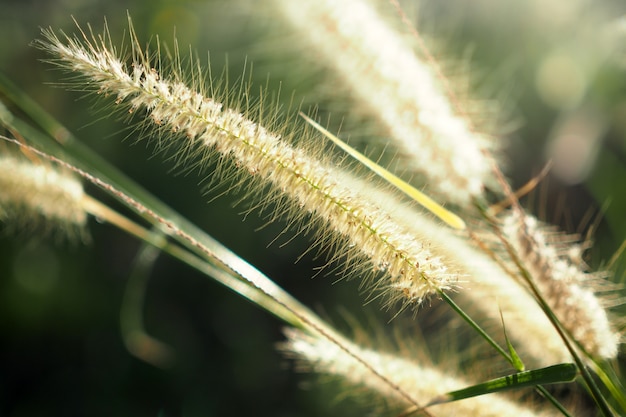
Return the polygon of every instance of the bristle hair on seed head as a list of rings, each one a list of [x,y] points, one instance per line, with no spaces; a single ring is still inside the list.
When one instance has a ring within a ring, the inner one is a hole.
[[[14,152],[4,151],[0,155],[0,219],[6,224],[11,224],[14,229],[22,231],[32,229],[36,229],[43,234],[52,232],[59,237],[63,236],[70,239],[78,237],[85,239],[87,235],[85,228],[87,217],[86,212],[82,205],[83,187],[79,180],[68,172],[59,169],[44,161],[32,161],[20,154]]]
[[[584,264],[572,259],[571,252],[565,249],[563,242],[570,239],[559,239],[551,229],[540,222],[533,216],[512,211],[502,218],[502,230],[507,239],[513,246],[547,303],[575,341],[590,355],[595,358],[609,359],[616,358],[621,337],[614,329],[601,297],[594,290],[604,279],[601,275],[586,272]]]
[[[431,222],[411,216],[410,211],[404,211],[400,205],[393,210],[398,219],[411,219],[408,226],[414,229],[412,233],[428,236],[431,251],[446,260],[446,267],[455,273],[457,291],[454,295],[455,301],[486,328],[493,329],[492,335],[502,335],[502,318],[506,327],[506,332],[529,365],[546,366],[570,360],[571,356],[545,314],[524,287],[510,276],[506,269],[488,254],[489,250],[481,250],[476,232],[472,240],[446,227],[439,227]],[[470,228],[475,231],[479,226],[472,224]],[[530,339],[529,334],[535,335]]]
[[[446,393],[472,385],[469,381],[454,376],[448,368],[444,371],[428,364],[422,364],[396,354],[383,353],[375,349],[367,348],[346,341],[342,348],[321,337],[293,329],[286,329],[287,341],[281,344],[280,349],[288,356],[296,359],[300,369],[338,378],[344,387],[344,395],[350,395],[369,404],[373,395],[386,401],[395,412],[405,411],[410,407],[421,407]],[[486,417],[521,416],[526,417],[559,415],[547,409],[534,411],[530,406],[523,407],[497,394],[491,394],[435,406],[428,408],[428,412],[438,416],[479,416]],[[368,369],[354,357],[359,358],[366,363],[371,364],[372,368]],[[378,375],[374,375],[370,369],[375,370]],[[346,354],[351,351],[353,356]]]
[[[476,130],[467,113],[460,108],[459,100],[450,93],[437,65],[425,57],[420,57],[406,42],[403,35],[387,24],[372,5],[365,1],[349,0],[340,2],[331,0],[294,2],[287,0],[275,0],[276,9],[299,34],[296,38],[311,45],[343,86],[349,90],[357,103],[356,110],[362,110],[384,130],[390,146],[397,149],[404,169],[426,179],[426,187],[442,201],[449,202],[470,209],[476,199],[481,199],[486,188],[498,188],[492,172],[491,152],[495,147],[494,141]]]
[[[366,286],[387,291],[392,299],[402,298],[416,304],[431,296],[454,287],[457,280],[455,272],[447,268],[445,259],[431,251],[427,235],[416,234],[381,206],[381,200],[389,206],[400,205],[396,196],[388,192],[383,199],[372,199],[372,185],[324,156],[324,140],[319,136],[314,136],[308,128],[275,127],[280,117],[270,112],[268,118],[249,97],[247,87],[237,92],[210,98],[204,94],[216,92],[211,88],[199,87],[195,77],[192,85],[184,84],[179,64],[167,65],[162,58],[155,58],[166,72],[159,72],[138,46],[131,27],[132,65],[127,65],[117,55],[106,35],[88,37],[81,31],[81,37],[67,37],[63,43],[51,30],[44,31],[45,40],[39,43],[40,47],[52,54],[56,64],[72,72],[78,72],[88,87],[102,95],[113,95],[116,106],[133,113],[143,112],[142,130],[158,133],[160,146],[172,146],[178,154],[175,158],[190,163],[187,158],[201,156],[201,165],[209,154],[230,177],[237,188],[243,184],[258,202],[260,189],[264,193],[260,205],[262,209],[271,202],[277,218],[285,214],[290,224],[302,224],[303,215],[312,217],[320,244],[339,249],[338,253],[350,266],[367,265],[369,277],[382,275],[384,280],[369,280]],[[255,118],[266,121],[268,125],[261,125]]]

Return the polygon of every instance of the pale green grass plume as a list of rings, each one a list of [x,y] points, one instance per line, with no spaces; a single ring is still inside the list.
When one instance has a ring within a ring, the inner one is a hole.
[[[324,375],[332,375],[343,381],[348,392],[358,392],[365,388],[373,394],[384,399],[392,409],[402,411],[413,406],[391,386],[381,383],[379,379],[373,378],[369,370],[364,367],[336,346],[324,339],[293,329],[287,329],[287,341],[280,346],[288,354],[297,358],[303,370],[315,372]],[[410,360],[356,345],[350,343],[349,350],[374,367],[404,392],[409,393],[420,406],[424,406],[431,401],[446,393],[460,389],[469,385],[468,381],[453,376],[453,372],[440,370],[427,364],[420,364]],[[433,406],[427,410],[435,416],[477,416],[490,417],[521,416],[525,417],[538,416],[557,416],[557,412],[546,410],[534,411],[529,407],[517,404],[498,394],[472,398],[448,404]]]
[[[346,263],[345,276],[358,276],[377,298],[382,293],[386,307],[418,306],[424,300],[437,295],[448,300],[448,293],[459,292],[455,297],[466,300],[470,312],[478,311],[499,325],[495,332],[502,333],[500,316],[515,348],[533,364],[547,365],[571,360],[570,352],[519,276],[526,270],[573,339],[592,357],[588,360],[611,359],[617,356],[620,340],[605,311],[605,305],[587,285],[591,278],[601,284],[566,252],[573,247],[559,249],[541,227],[513,201],[516,215],[491,225],[477,219],[461,218],[437,205],[430,205],[432,212],[463,230],[452,230],[404,201],[396,189],[374,178],[365,179],[324,151],[325,139],[294,119],[282,124],[278,111],[268,113],[264,102],[253,104],[246,88],[235,93],[215,88],[212,79],[206,86],[202,68],[194,58],[185,70],[176,48],[173,60],[163,59],[158,45],[155,53],[140,47],[131,25],[129,56],[113,47],[107,28],[101,36],[83,32],[76,36],[59,36],[47,29],[38,46],[52,55],[51,62],[72,73],[72,87],[110,97],[118,111],[138,119],[144,138],[155,134],[158,147],[172,147],[181,164],[209,164],[217,159],[218,171],[213,181],[243,188],[261,211],[268,210],[271,221],[283,218],[298,232],[314,232],[317,247],[330,253],[331,260]],[[437,195],[466,209],[479,207],[497,177],[505,192],[508,187],[490,156],[493,143],[474,131],[470,120],[458,112],[431,63],[423,63],[365,2],[290,2],[277,0],[281,8],[306,30],[310,41],[330,63],[336,61],[335,70],[393,137],[394,145]],[[310,365],[316,372],[336,374],[352,385],[363,385],[402,407],[425,403],[449,391],[465,387],[468,382],[403,359],[360,347],[335,335],[315,318],[308,334],[290,330],[284,349]],[[437,415],[535,415],[529,409],[492,395],[447,405],[436,405]],[[250,284],[242,294],[270,311],[270,304],[280,307],[280,317],[307,319],[309,313],[299,315],[288,296],[277,297],[242,274],[225,285]],[[497,238],[521,259],[522,265],[512,265],[507,254],[488,246]],[[72,203],[64,203],[42,215],[53,219],[62,216],[53,210],[74,210]],[[51,195],[52,186],[36,188],[37,198]],[[24,206],[43,206],[34,198],[20,197]],[[371,164],[361,153],[349,150],[362,163]],[[56,198],[83,199],[78,192]],[[15,179],[6,189],[24,187]],[[60,185],[65,183],[61,177],[50,177]],[[418,191],[416,201],[428,201]],[[4,174],[1,181],[11,181],[11,174]],[[169,227],[184,237],[186,232]]]
[[[584,271],[585,264],[579,259],[572,259],[571,252],[577,248],[566,240],[566,237],[543,225],[534,217],[526,215],[522,218],[514,213],[503,218],[503,231],[517,252],[553,311],[573,337],[591,356],[610,360],[617,356],[621,336],[613,329],[601,298],[595,294],[594,287],[599,291],[616,291],[601,274],[592,274]],[[560,242],[564,242],[559,248]]]
[[[46,161],[31,161],[23,155],[14,154],[10,152],[3,152],[0,156],[0,220],[9,224],[17,224],[31,228],[41,226],[45,229],[54,229],[71,237],[83,233],[87,219],[87,214],[83,206],[84,194],[82,184],[72,175],[68,172],[57,169]]]
[[[318,159],[320,151],[310,153],[306,149],[293,146],[288,132],[281,136],[247,118],[251,111],[226,108],[222,103],[204,95],[202,86],[189,87],[181,82],[183,73],[162,74],[152,65],[133,37],[133,65],[129,69],[109,43],[106,32],[102,38],[67,37],[65,44],[52,31],[44,31],[47,41],[39,44],[55,57],[53,62],[84,77],[78,84],[82,90],[87,87],[101,94],[116,96],[116,105],[134,112],[145,108],[155,130],[163,132],[163,140],[178,141],[181,149],[195,148],[201,154],[216,153],[238,168],[238,175],[246,175],[260,186],[270,184],[272,189],[263,204],[286,196],[290,202],[286,209],[278,208],[278,212],[286,212],[298,221],[309,212],[318,228],[319,244],[337,248],[358,264],[363,263],[354,257],[359,254],[369,259],[370,268],[359,267],[368,276],[384,271],[390,282],[376,282],[370,285],[377,288],[399,290],[411,302],[416,302],[454,286],[458,280],[457,271],[451,270],[436,252],[432,252],[427,237],[416,234],[380,207],[379,200],[370,199],[371,184]],[[344,244],[336,244],[325,230],[345,238]],[[385,194],[383,201],[387,207],[393,207],[395,199],[391,194]],[[320,138],[310,138],[306,142],[321,145]]]
[[[315,52],[378,121],[389,130],[391,145],[399,147],[401,158],[408,157],[410,169],[420,170],[427,179],[427,187],[450,201],[467,207],[482,198],[484,190],[494,183],[499,175],[491,157],[495,145],[491,139],[475,131],[474,123],[462,111],[440,70],[427,51],[421,51],[423,58],[408,45],[405,38],[381,17],[372,2],[351,0],[342,2],[325,1],[296,3],[276,0],[276,7],[309,44]],[[499,308],[510,323],[509,330],[518,341],[540,363],[546,364],[569,359],[569,353],[532,296],[508,277],[501,268],[493,265],[484,255],[452,237],[448,239],[432,239],[456,255],[448,259],[461,259],[459,269],[465,273],[463,295],[471,299],[477,308],[495,319]],[[583,345],[593,357],[615,358],[621,337],[612,329],[601,301],[593,292],[580,286],[589,276],[575,266],[556,259],[535,259],[528,262],[529,271],[536,282],[544,282],[540,289],[575,340]],[[511,232],[525,229],[512,227],[505,230],[504,236],[526,260],[531,256],[554,258],[549,252],[554,250],[541,239],[533,244],[520,245],[520,236]],[[520,215],[528,221],[533,219],[520,211]],[[605,279],[599,279],[593,284],[601,286]],[[539,337],[530,339],[525,334],[534,334]],[[571,275],[564,279],[564,271]]]
[[[336,75],[340,82],[388,133],[391,146],[398,151],[402,169],[420,174],[429,190],[444,200],[466,207],[471,206],[474,199],[482,197],[486,187],[495,187],[490,158],[487,152],[494,147],[494,141],[474,131],[472,123],[452,105],[436,69],[427,60],[419,58],[403,37],[384,22],[372,5],[367,2],[354,0],[342,1],[325,0],[317,1],[303,1],[275,0],[276,8],[298,32],[297,40],[308,42],[315,52]]]

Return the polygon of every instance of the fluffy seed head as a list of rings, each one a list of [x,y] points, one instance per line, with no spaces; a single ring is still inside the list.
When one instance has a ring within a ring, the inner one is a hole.
[[[5,220],[11,217],[12,223],[16,221],[20,224],[40,224],[49,229],[56,227],[67,232],[71,232],[82,229],[86,223],[87,215],[82,205],[83,191],[82,184],[73,176],[66,172],[60,171],[45,163],[33,163],[25,158],[7,153],[0,156],[0,219]]]
[[[469,240],[464,236],[460,236],[449,228],[445,228],[413,218],[412,225],[416,231],[427,236],[442,258],[454,262],[453,267],[462,273],[459,285],[463,290],[454,295],[455,300],[466,312],[470,312],[475,319],[481,318],[481,325],[493,329],[492,336],[501,335],[503,317],[507,334],[528,365],[547,366],[557,363],[570,361],[571,357],[563,342],[540,307],[526,289],[512,278],[500,264],[479,247],[478,240]],[[410,213],[397,213],[400,218],[411,218]],[[471,225],[471,229],[476,229],[477,225]]]
[[[506,237],[512,244],[544,297],[563,325],[577,342],[593,357],[608,359],[617,357],[620,337],[612,328],[601,298],[594,293],[592,286],[609,285],[602,278],[585,272],[580,261],[572,258],[571,244],[560,249],[557,245],[563,236],[551,232],[535,218],[529,215],[521,216],[512,212],[503,219],[503,231]]]
[[[404,168],[425,178],[428,189],[442,199],[467,207],[471,205],[473,199],[482,196],[485,186],[494,186],[489,159],[484,151],[494,146],[485,136],[473,131],[471,122],[455,110],[431,64],[417,56],[402,36],[384,22],[373,7],[364,1],[354,0],[340,1],[328,0],[304,1],[276,0],[277,8],[299,33],[299,37],[308,40],[316,52],[372,116],[387,130],[392,146],[396,147],[405,161]]]
[[[402,410],[412,406],[400,392],[408,393],[416,403],[422,406],[448,392],[472,385],[462,379],[453,377],[448,369],[444,372],[431,366],[419,364],[401,357],[382,353],[347,342],[344,350],[323,338],[314,336],[295,329],[287,329],[287,341],[280,347],[287,354],[298,359],[302,369],[338,377],[349,389],[354,388],[355,395],[363,394],[359,388],[366,388],[371,392],[382,397],[393,407]],[[549,416],[550,412],[534,412],[528,407],[523,408],[499,395],[493,394],[431,407],[429,411],[438,416],[522,416],[526,417],[537,416]],[[375,376],[358,361],[346,353],[346,349],[370,365],[381,375],[388,379],[393,385],[388,384]]]
[[[364,257],[369,260],[369,276],[384,271],[388,281],[374,283],[373,287],[390,290],[409,301],[418,303],[426,297],[449,288],[456,282],[456,273],[448,269],[442,258],[429,250],[427,240],[409,231],[403,224],[398,222],[371,197],[371,185],[346,171],[312,157],[308,150],[294,146],[288,132],[282,135],[272,132],[249,118],[251,111],[225,107],[220,101],[204,96],[201,87],[192,88],[180,81],[184,77],[175,69],[170,75],[152,67],[149,58],[133,37],[133,62],[130,68],[118,57],[107,36],[89,39],[83,32],[83,39],[67,37],[63,43],[52,31],[44,31],[47,40],[40,45],[55,57],[55,63],[85,77],[81,86],[88,85],[99,93],[116,96],[116,105],[134,112],[143,108],[152,122],[151,127],[161,133],[164,139],[180,143],[183,149],[195,148],[200,154],[214,153],[235,167],[239,174],[265,190],[270,184],[270,194],[260,206],[267,206],[266,200],[286,199],[298,210],[286,210],[299,221],[303,213],[310,213],[319,229],[320,242],[325,243],[328,234],[344,237],[341,253],[356,263]],[[391,207],[396,198],[387,193],[384,198]],[[321,143],[319,138],[308,137],[308,141]],[[256,186],[253,193],[259,194]]]

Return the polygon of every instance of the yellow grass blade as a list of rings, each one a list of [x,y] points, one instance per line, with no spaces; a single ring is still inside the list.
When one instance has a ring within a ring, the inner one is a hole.
[[[331,133],[319,124],[301,112],[300,114],[306,121],[332,141],[338,146],[368,168],[424,207],[450,226],[456,229],[462,230],[466,227],[464,221],[456,215],[443,207],[421,192],[412,186],[356,150]]]

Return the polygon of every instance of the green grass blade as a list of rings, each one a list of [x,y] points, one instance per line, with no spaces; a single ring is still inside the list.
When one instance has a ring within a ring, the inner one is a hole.
[[[439,404],[502,391],[540,385],[545,385],[559,383],[565,383],[573,381],[578,373],[576,365],[571,363],[565,363],[534,370],[521,372],[494,379],[489,381],[459,390],[448,393],[430,402],[428,406]]]
[[[439,295],[453,310],[477,332],[478,332],[480,336],[484,338],[486,342],[490,344],[494,349],[510,363],[513,365],[514,363],[514,359],[510,357],[508,353],[484,330],[459,306],[446,294],[442,290]]]
[[[626,390],[620,377],[617,375],[615,370],[608,365],[608,363],[594,363],[592,365],[595,373],[606,388],[611,394],[611,398],[618,404],[622,411],[623,415],[626,415]]]
[[[538,386],[537,385],[536,390],[556,408],[566,417],[573,417],[569,412],[551,393],[547,391],[547,389],[542,386]]]
[[[323,134],[334,143],[358,161],[421,205],[450,226],[460,230],[465,229],[465,223],[462,219],[439,204],[426,195],[356,150],[331,133],[316,122],[302,113],[299,114],[317,130]]]
[[[156,261],[161,253],[159,248],[144,241],[135,256],[132,269],[128,276],[120,311],[120,329],[122,338],[128,351],[136,357],[156,367],[166,369],[171,367],[176,362],[176,355],[174,349],[167,344],[150,335],[145,329],[143,314],[148,284]],[[160,235],[164,239],[166,238],[158,229],[152,232]]]
[[[518,354],[516,350],[510,341],[507,334],[506,327],[503,316],[501,310],[500,312],[501,320],[503,328],[503,332],[509,353],[512,360],[512,364],[517,371],[520,372],[525,370],[525,366],[521,358]]]

